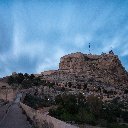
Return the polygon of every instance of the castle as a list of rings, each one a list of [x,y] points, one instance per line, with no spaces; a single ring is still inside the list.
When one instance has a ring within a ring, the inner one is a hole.
[[[61,57],[58,70],[55,70],[45,71],[41,73],[45,79],[53,82],[65,85],[70,83],[71,84],[74,86],[85,85],[97,85],[116,86],[123,86],[123,87],[128,85],[128,73],[122,65],[117,55],[114,55],[114,54],[111,50],[108,54],[104,53],[103,53],[100,55],[84,54],[80,52],[74,53],[69,54],[62,57]]]

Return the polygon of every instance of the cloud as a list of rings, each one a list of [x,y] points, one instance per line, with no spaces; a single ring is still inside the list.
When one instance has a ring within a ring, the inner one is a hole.
[[[103,52],[107,52],[111,50],[113,50],[120,47],[121,43],[121,41],[119,37],[115,37],[108,40],[105,40],[103,43]]]
[[[107,52],[112,48],[116,54],[118,54],[121,59],[124,66],[128,69],[127,62],[126,63],[128,52],[127,53],[128,45],[128,39],[127,35],[128,27],[128,12],[127,14],[128,2],[126,1],[110,1],[106,3],[106,0],[101,1],[97,0],[93,2],[91,1],[55,1],[51,2],[51,1],[46,2],[42,1],[37,1],[28,2],[22,1],[18,1],[8,2],[0,1],[0,64],[0,76],[3,76],[9,74],[14,71],[21,72],[25,72],[34,73],[44,71],[42,70],[57,69],[59,62],[61,56],[74,52],[79,52],[88,53],[88,44],[91,43],[91,54],[99,54],[103,52]]]
[[[11,7],[8,7],[8,9],[6,9],[7,5],[2,6],[1,2],[0,1],[1,6],[0,4],[0,54],[4,54],[5,53],[11,49],[12,40],[13,30],[13,20],[11,11]]]
[[[24,56],[25,54],[31,58],[38,56],[40,56],[40,53],[41,55],[45,47],[44,44],[45,46],[45,42],[42,40],[33,39],[32,41],[26,41],[26,37],[24,37],[28,34],[27,33],[25,29],[23,25],[22,27],[22,24],[16,24],[15,27],[13,37],[13,44],[12,53],[15,57],[16,58],[17,58],[23,54]]]
[[[77,34],[74,38],[74,43],[76,47],[81,48],[82,48],[86,45],[90,43],[91,37],[89,35],[85,35]]]
[[[50,54],[50,57],[48,56],[43,57],[42,60],[43,61],[40,61],[39,65],[37,65],[36,69],[36,73],[39,73],[46,70],[57,69],[59,68],[59,64],[60,58],[66,54],[64,50],[61,49],[63,48],[57,47],[54,49],[54,52]]]
[[[122,45],[124,46],[121,45],[122,49],[121,56],[123,57],[124,56],[128,56],[128,43],[126,44]]]

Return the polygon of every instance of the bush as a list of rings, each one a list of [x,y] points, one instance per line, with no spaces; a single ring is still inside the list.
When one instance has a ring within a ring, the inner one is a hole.
[[[82,95],[79,94],[78,96],[73,95],[69,95],[57,96],[56,99],[56,103],[58,104],[58,108],[53,110],[52,108],[49,112],[50,115],[62,120],[67,121],[73,121],[77,123],[86,123],[94,125],[96,124],[96,120],[94,115],[91,113],[86,111],[88,111],[88,110],[85,104],[84,105],[85,99]]]
[[[115,123],[111,123],[113,124],[109,124],[108,123],[107,128],[128,128],[128,125]]]
[[[52,105],[52,102],[47,100],[48,99],[42,99],[36,96],[34,96],[27,94],[25,97],[25,98],[23,102],[29,106],[35,109],[44,107],[48,107]]]
[[[77,122],[79,122],[81,124],[88,123],[86,124],[96,125],[96,121],[95,117],[92,113],[88,112],[84,109],[82,109],[84,110],[80,109],[78,114],[77,117]]]
[[[86,100],[85,99],[83,96],[84,95],[78,94],[80,95],[65,95],[61,96],[61,95],[56,97],[56,103],[58,106],[58,108],[54,110],[50,110],[49,113],[51,115],[59,119],[66,121],[74,121],[75,123],[82,124],[87,124],[96,125],[98,124],[99,126],[111,128],[127,128],[127,126],[123,125],[119,125],[117,122],[117,118],[121,118],[120,117],[124,119],[124,121],[127,121],[128,118],[127,117],[128,113],[122,111],[123,104],[119,102],[117,102],[117,99],[112,101],[109,103],[105,103],[103,104],[101,100],[97,97],[91,96]]]

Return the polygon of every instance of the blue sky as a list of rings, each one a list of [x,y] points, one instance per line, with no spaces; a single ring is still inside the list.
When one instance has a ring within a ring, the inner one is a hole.
[[[39,73],[45,70],[56,69],[58,68],[59,61],[61,56],[74,52],[79,52],[88,53],[88,44],[91,43],[91,54],[100,54],[103,52],[107,52],[112,49],[118,55],[121,60],[124,67],[128,70],[128,6],[128,0],[0,0],[0,77],[10,74],[14,71],[19,72],[35,73]]]

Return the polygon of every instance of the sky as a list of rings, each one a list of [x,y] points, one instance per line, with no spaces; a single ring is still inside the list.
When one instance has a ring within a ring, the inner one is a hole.
[[[117,56],[118,55],[122,63],[126,70],[128,70],[128,0],[0,0],[0,77],[4,76],[9,75],[13,72],[32,73],[39,73],[45,70],[58,69],[59,62],[61,57],[67,54],[76,52],[89,53],[89,42],[91,45],[90,49],[92,54],[100,54],[104,52],[108,53],[111,48]]]

